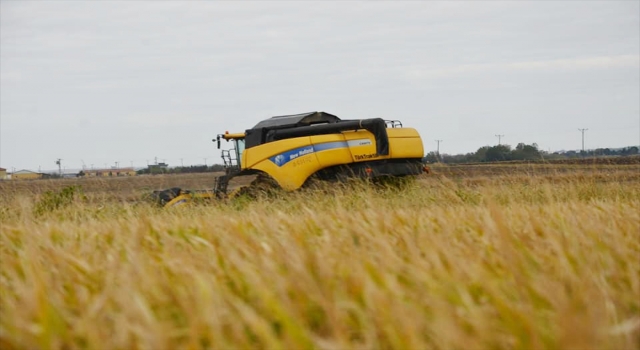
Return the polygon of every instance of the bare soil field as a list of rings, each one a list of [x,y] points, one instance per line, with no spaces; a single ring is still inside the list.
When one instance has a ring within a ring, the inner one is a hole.
[[[640,178],[640,164],[594,164],[590,165],[578,164],[530,164],[522,163],[518,164],[504,163],[495,163],[491,164],[455,165],[442,165],[436,164],[431,166],[434,176],[443,176],[451,178],[471,178],[505,176],[513,177],[532,176],[545,176],[551,178],[560,178],[577,174],[593,176],[601,181],[636,180]]]
[[[4,195],[11,194],[39,194],[51,190],[57,190],[69,186],[81,186],[86,193],[94,193],[115,194],[130,193],[140,191],[150,191],[174,187],[195,188],[208,188],[212,187],[216,176],[222,175],[222,173],[198,173],[194,174],[147,175],[127,177],[83,178],[63,179],[13,180],[0,181],[0,190]]]

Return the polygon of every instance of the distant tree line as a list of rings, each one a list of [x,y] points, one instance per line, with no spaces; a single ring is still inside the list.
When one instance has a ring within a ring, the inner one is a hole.
[[[566,151],[550,153],[540,150],[536,143],[528,145],[520,142],[514,149],[509,145],[484,146],[480,148],[475,152],[464,154],[458,154],[454,155],[444,154],[439,155],[435,152],[431,152],[426,155],[423,160],[427,163],[433,163],[438,162],[454,164],[461,163],[495,162],[500,161],[525,161],[566,159],[583,157],[588,156],[626,156],[639,154],[639,148],[634,146],[617,149],[601,148],[584,152],[580,151]]]
[[[640,151],[639,147],[635,146],[626,147],[617,149],[603,148],[598,148],[594,150],[584,151],[586,152],[570,150],[570,151],[555,152],[554,154],[561,155],[565,157],[572,158],[581,157],[586,155],[601,156],[624,156],[639,155]]]
[[[150,166],[146,168],[138,170],[137,173],[139,175],[149,174],[153,175],[158,174],[176,174],[195,173],[218,172],[224,171],[224,166],[219,164],[215,164],[210,166],[202,165],[197,165],[181,167],[164,167]]]

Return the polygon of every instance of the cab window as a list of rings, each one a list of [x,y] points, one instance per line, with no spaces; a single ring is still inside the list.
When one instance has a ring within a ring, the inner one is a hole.
[[[245,149],[245,139],[237,139],[236,142],[236,152],[238,164],[240,165],[242,160],[242,155]]]

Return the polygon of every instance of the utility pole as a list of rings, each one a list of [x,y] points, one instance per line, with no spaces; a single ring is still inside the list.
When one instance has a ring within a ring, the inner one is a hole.
[[[439,148],[440,142],[444,141],[442,140],[435,140],[437,143],[437,150],[436,155],[439,162],[441,161],[440,157]]]
[[[118,169],[119,167],[119,161],[115,161],[115,168]]]
[[[205,167],[207,167],[207,159],[209,158],[202,158],[204,159]]]
[[[181,167],[184,167],[183,160],[183,158],[180,158],[181,162]]]
[[[586,131],[590,130],[586,128],[580,129],[580,128],[577,130],[581,131],[582,135],[582,154],[584,155],[585,150],[584,143],[584,135],[585,131]]]
[[[498,137],[499,143],[500,146],[501,144],[501,138],[505,136],[506,135],[502,135],[498,134],[494,136]]]
[[[437,152],[436,152],[438,155],[439,157],[439,148],[440,142],[444,141],[442,140],[435,140],[437,143]]]
[[[56,164],[58,165],[59,171],[59,175],[62,176],[62,174],[61,163],[62,159],[57,159],[55,163]]]

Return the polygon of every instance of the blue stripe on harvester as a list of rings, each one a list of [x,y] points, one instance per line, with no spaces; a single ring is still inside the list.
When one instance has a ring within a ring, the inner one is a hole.
[[[348,143],[345,141],[340,141],[336,142],[332,142],[324,143],[313,145],[314,149],[316,152],[333,149],[340,148],[344,148],[348,147]]]
[[[269,158],[271,161],[279,167],[283,166],[289,162],[299,157],[313,153],[332,149],[343,148],[347,148],[349,144],[345,141],[339,141],[337,142],[329,142],[310,146],[306,146],[288,151]]]

